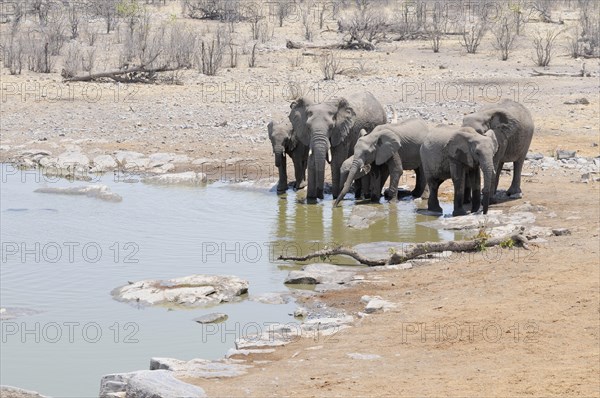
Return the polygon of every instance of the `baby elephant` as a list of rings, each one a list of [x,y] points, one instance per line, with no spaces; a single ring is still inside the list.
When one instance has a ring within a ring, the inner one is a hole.
[[[372,180],[370,184],[371,197],[378,200],[389,171],[390,178],[391,201],[397,200],[397,191],[399,180],[404,170],[416,170],[416,185],[411,194],[415,197],[421,197],[425,187],[425,180],[421,165],[420,147],[429,132],[427,125],[421,119],[410,119],[401,123],[380,125],[374,128],[370,134],[362,133],[354,148],[354,154],[344,162],[341,168],[341,181],[344,186],[334,205],[335,207],[349,190],[353,181],[362,177],[369,173]]]
[[[306,181],[305,176],[307,167],[308,151],[308,147],[298,140],[294,133],[291,122],[287,119],[282,119],[279,121],[271,121],[268,125],[268,133],[273,149],[275,156],[275,165],[278,169],[279,177],[277,188],[277,193],[282,194],[286,192],[287,188],[286,154],[291,157],[294,165],[295,173],[295,189],[300,189],[306,186]]]
[[[428,210],[437,213],[442,213],[438,198],[438,189],[441,183],[447,179],[451,178],[454,185],[454,205],[453,216],[464,215],[463,203],[465,187],[469,184],[472,196],[471,202],[472,206],[471,212],[478,212],[481,202],[481,191],[480,168],[484,175],[483,196],[483,213],[487,214],[491,193],[493,193],[495,177],[494,156],[498,149],[498,143],[494,131],[489,130],[483,135],[478,134],[473,128],[443,126],[434,128],[425,140],[421,147],[421,156],[423,168],[430,191],[428,202]]]

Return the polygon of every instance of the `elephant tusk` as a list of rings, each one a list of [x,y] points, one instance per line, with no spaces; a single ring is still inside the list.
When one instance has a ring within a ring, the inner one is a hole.
[[[312,149],[309,149],[308,156],[311,157],[312,155]]]
[[[331,156],[331,151],[332,150],[328,149],[326,157],[326,160],[328,164],[331,164],[332,154]]]

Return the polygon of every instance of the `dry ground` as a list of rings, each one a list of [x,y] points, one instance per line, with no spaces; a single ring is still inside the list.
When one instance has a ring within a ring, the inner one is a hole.
[[[499,261],[491,262],[478,255],[468,261],[444,262],[401,271],[385,271],[382,284],[323,294],[320,300],[352,312],[360,310],[359,299],[364,294],[376,294],[399,305],[394,311],[368,317],[330,339],[303,339],[262,358],[274,361],[257,365],[245,376],[228,380],[193,380],[214,396],[600,396],[599,308],[599,183],[579,184],[579,174],[562,169],[542,172],[524,182],[525,200],[548,207],[557,217],[540,214],[539,224],[570,229],[573,235],[553,238],[531,253],[504,251]],[[207,77],[190,70],[183,75],[184,86],[128,86],[103,83],[94,85],[102,97],[92,102],[83,84],[63,84],[59,74],[10,76],[2,69],[1,161],[17,158],[23,149],[46,148],[55,156],[75,145],[91,156],[122,150],[186,153],[192,159],[251,159],[271,170],[272,158],[265,126],[272,117],[286,116],[289,103],[280,90],[292,81],[307,88],[322,82],[316,56],[284,48],[285,38],[298,39],[298,27],[276,30],[275,40],[261,50],[257,68],[224,69],[217,77]],[[440,122],[459,123],[463,114],[474,110],[488,99],[481,94],[491,82],[502,89],[501,97],[517,98],[531,109],[537,127],[530,150],[550,155],[558,148],[577,150],[580,156],[597,156],[599,139],[599,60],[586,60],[586,68],[596,74],[591,78],[531,77],[531,49],[524,37],[518,40],[516,49],[506,63],[493,55],[490,38],[485,39],[479,54],[466,55],[454,38],[446,38],[438,55],[431,52],[427,41],[383,43],[377,52],[342,52],[343,63],[348,69],[363,62],[367,69],[335,77],[336,89],[369,88],[382,103],[395,106],[401,118],[421,115],[433,125]],[[274,97],[221,96],[222,85],[276,87]],[[452,333],[452,325],[461,324],[462,336],[459,340],[431,334],[406,334],[417,323]],[[557,54],[550,71],[577,73],[582,61]],[[443,88],[457,85],[466,91],[460,98],[449,97]],[[359,360],[348,357],[347,353],[379,354],[379,359]],[[590,105],[564,105],[565,100],[587,97]],[[423,95],[422,84],[440,83],[429,96]],[[33,93],[23,95],[25,84],[34,84]],[[52,90],[60,89],[59,100],[52,100]],[[466,94],[472,87],[477,94],[473,99]],[[217,95],[206,93],[218,86]],[[497,206],[506,207],[522,201]]]

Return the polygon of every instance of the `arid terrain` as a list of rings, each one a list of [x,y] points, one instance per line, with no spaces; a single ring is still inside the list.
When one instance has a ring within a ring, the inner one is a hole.
[[[259,47],[256,67],[250,69],[242,60],[237,68],[224,66],[216,76],[207,76],[193,69],[180,72],[180,84],[128,84],[109,82],[63,82],[58,65],[53,73],[41,74],[23,70],[22,75],[11,75],[2,67],[0,162],[17,162],[31,168],[31,154],[44,153],[54,158],[70,152],[84,153],[91,161],[97,156],[132,150],[143,154],[170,153],[187,156],[168,171],[205,171],[211,179],[235,180],[277,177],[266,126],[272,118],[287,117],[293,91],[322,97],[352,89],[369,89],[383,104],[395,108],[399,119],[418,116],[433,126],[439,123],[460,124],[463,116],[490,102],[509,97],[523,103],[532,113],[536,127],[530,152],[554,157],[558,149],[576,151],[576,157],[598,158],[600,139],[600,59],[570,58],[561,37],[549,67],[535,67],[530,39],[533,30],[550,26],[534,20],[527,23],[507,61],[501,61],[494,49],[492,35],[485,36],[476,54],[467,54],[455,35],[444,36],[439,53],[433,53],[428,40],[379,42],[375,51],[338,51],[344,72],[325,82],[319,64],[321,49],[286,49],[286,39],[302,42],[300,22],[273,27],[273,38]],[[397,305],[390,311],[361,318],[351,327],[331,336],[300,339],[268,354],[249,355],[247,360],[255,365],[244,375],[230,379],[185,379],[213,396],[600,396],[600,174],[583,179],[578,168],[536,168],[524,167],[523,198],[492,206],[504,210],[527,201],[545,208],[536,214],[538,226],[570,229],[570,235],[548,237],[546,242],[532,245],[531,250],[506,249],[492,262],[479,252],[460,261],[444,261],[403,270],[378,271],[376,281],[318,295],[316,299],[353,315],[363,310],[362,295],[376,295]],[[313,40],[318,44],[336,42],[335,22]],[[567,8],[558,13],[567,25],[575,23],[577,13]],[[99,41],[110,47],[112,35],[100,35]],[[579,74],[583,64],[590,77],[561,76]],[[508,188],[510,177],[502,176],[499,188]],[[533,76],[534,69],[560,76]],[[232,164],[256,165],[242,172]],[[219,22],[193,21],[189,23],[216,26]],[[250,28],[240,22],[238,38]],[[165,172],[148,168],[139,171],[150,173]],[[172,13],[180,13],[180,7],[172,4]]]

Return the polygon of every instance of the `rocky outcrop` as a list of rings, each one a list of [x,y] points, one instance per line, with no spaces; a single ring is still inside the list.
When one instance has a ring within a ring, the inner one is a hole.
[[[42,395],[37,392],[23,389],[16,387],[4,385],[0,385],[0,397],[5,398],[44,398],[47,397]]]
[[[196,306],[203,306],[239,300],[241,295],[248,292],[248,282],[233,276],[193,275],[169,280],[143,280],[120,287],[112,291],[112,295],[116,300],[151,305]]]
[[[215,323],[219,323],[224,321],[228,319],[228,315],[223,313],[211,313],[192,319],[196,322],[202,324]]]
[[[101,398],[129,397],[142,398],[179,398],[184,397],[188,398],[205,397],[207,396],[202,388],[178,380],[172,372],[167,370],[143,370],[128,373],[109,374],[102,377],[101,382],[99,396]]]
[[[285,284],[307,284],[311,285],[320,284],[345,284],[351,282],[354,276],[358,271],[358,267],[349,267],[341,266],[325,263],[315,263],[304,266],[300,271],[291,271],[285,279]]]
[[[89,186],[69,187],[45,187],[36,189],[34,192],[41,193],[46,193],[68,195],[79,195],[98,199],[111,202],[122,202],[122,196],[112,192],[108,186],[102,185],[87,185]]]
[[[229,359],[223,359],[214,361],[203,359],[193,359],[189,361],[184,361],[171,358],[152,358],[150,364],[150,370],[167,370],[173,372],[173,375],[179,378],[226,378],[239,376],[247,373],[247,369],[253,366],[240,363],[244,361]]]

